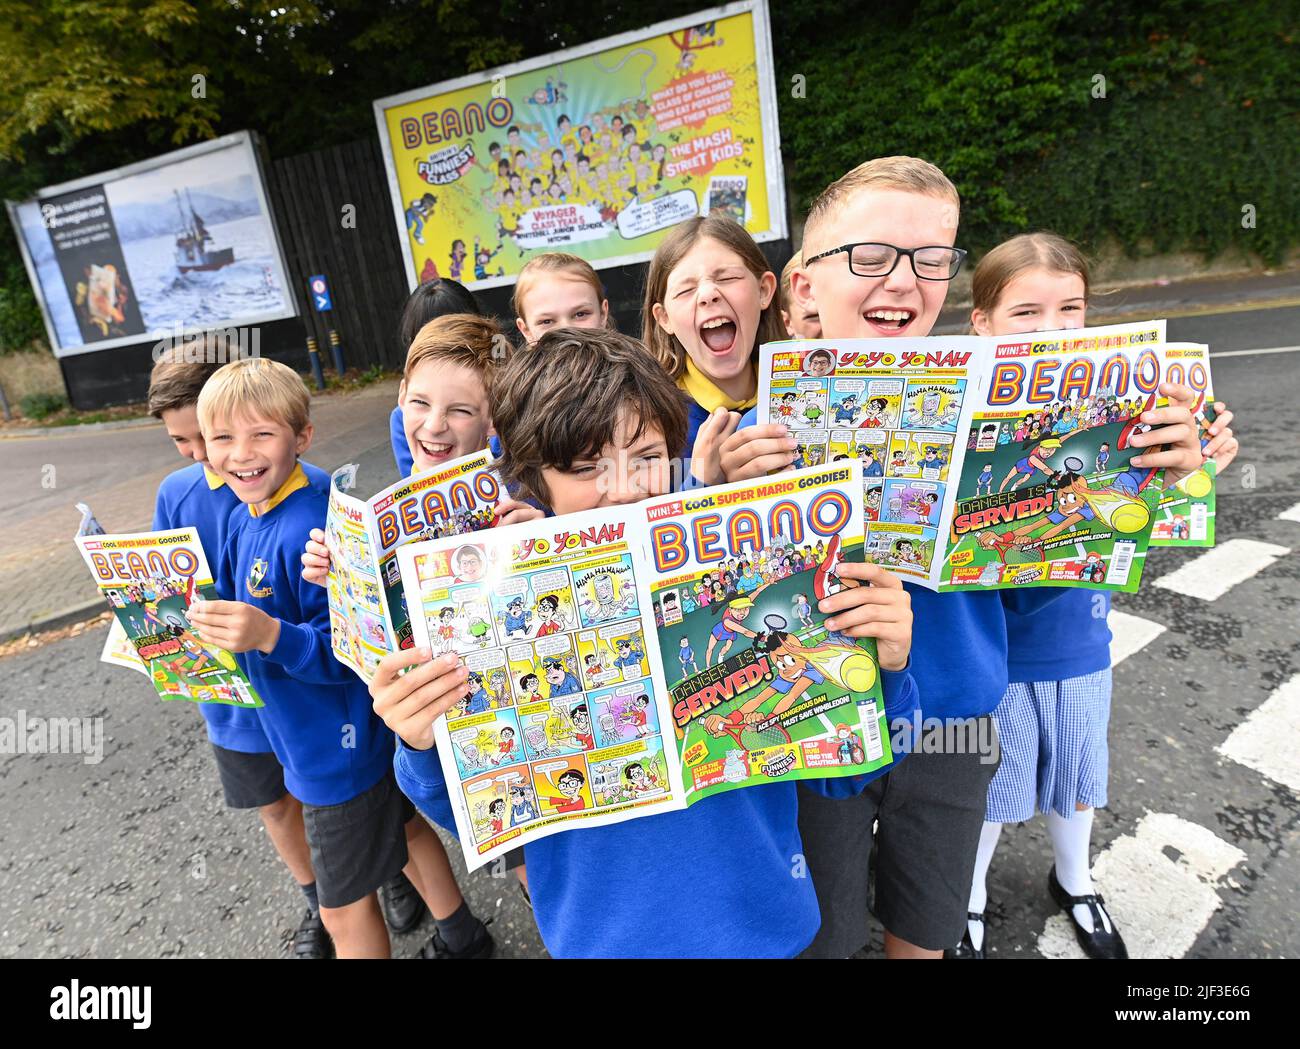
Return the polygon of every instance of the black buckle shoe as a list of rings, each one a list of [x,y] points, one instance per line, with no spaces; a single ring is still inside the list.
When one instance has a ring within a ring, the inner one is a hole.
[[[945,959],[986,959],[985,951],[987,944],[987,927],[979,949],[975,948],[971,939],[968,925],[963,932],[962,938],[955,948],[947,949],[943,952]],[[977,922],[984,926],[986,921],[983,913],[967,912],[967,922]]]
[[[469,946],[461,952],[452,952],[436,928],[430,939],[418,954],[419,959],[434,960],[484,959],[490,958],[495,948],[495,943],[486,927],[494,920],[489,918],[480,923],[477,934]]]
[[[1053,899],[1067,914],[1080,946],[1089,958],[1100,960],[1127,960],[1129,956],[1125,945],[1109,913],[1105,910],[1103,897],[1099,894],[1072,896],[1067,894],[1057,878],[1054,865],[1049,873],[1048,888]],[[1074,906],[1086,906],[1089,910],[1092,923],[1092,930],[1084,929],[1075,918],[1073,910]]]
[[[411,932],[421,924],[427,911],[427,907],[415,887],[403,873],[399,872],[397,876],[379,890],[380,905],[386,923],[392,932],[399,935]]]
[[[332,941],[318,912],[308,908],[303,919],[294,935],[291,957],[295,959],[328,959],[334,957],[334,949]]]

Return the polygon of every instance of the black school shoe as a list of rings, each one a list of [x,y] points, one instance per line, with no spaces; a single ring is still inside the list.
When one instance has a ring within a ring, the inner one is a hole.
[[[434,960],[489,959],[495,950],[495,943],[486,927],[493,920],[489,918],[485,922],[481,922],[475,938],[465,950],[458,952],[452,952],[436,929],[417,957],[421,959]]]
[[[397,876],[379,890],[380,905],[386,923],[392,932],[400,935],[411,932],[421,924],[427,911],[427,907],[420,895],[404,873],[399,872]]]
[[[334,949],[332,941],[318,913],[308,908],[303,919],[294,935],[291,957],[295,959],[328,959],[334,957]]]
[[[962,938],[956,947],[944,951],[944,959],[985,959],[985,949],[987,945],[987,928],[982,939],[982,945],[977,951],[970,937],[968,926],[963,932]],[[977,922],[984,926],[985,920],[983,914],[972,913],[967,914],[967,922]]]
[[[1081,948],[1089,958],[1100,960],[1114,959],[1127,960],[1129,956],[1125,945],[1111,917],[1104,907],[1104,901],[1100,893],[1081,896],[1069,896],[1057,878],[1054,865],[1049,872],[1048,887],[1053,900],[1066,912]],[[1082,927],[1074,917],[1073,908],[1076,904],[1089,908],[1093,929],[1089,930]],[[1106,920],[1104,925],[1101,917],[1104,913]],[[1110,931],[1105,931],[1108,923]]]

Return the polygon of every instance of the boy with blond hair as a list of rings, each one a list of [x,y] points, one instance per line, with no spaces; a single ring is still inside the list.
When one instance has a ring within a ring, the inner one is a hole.
[[[210,378],[198,398],[198,417],[211,465],[247,509],[234,511],[216,574],[221,600],[194,604],[190,618],[206,639],[233,652],[266,705],[257,711],[261,725],[284,770],[286,787],[301,802],[322,917],[340,957],[388,957],[391,948],[376,896],[376,890],[404,870],[440,923],[424,957],[486,957],[493,941],[460,897],[434,834],[407,806],[391,775],[393,736],[373,715],[364,685],[332,655],[326,592],[302,579],[298,566],[303,535],[326,520],[330,481],[328,474],[300,460],[313,439],[308,396],[301,378],[284,364],[256,357],[227,364]]]
[[[885,928],[886,956],[938,958],[962,937],[989,782],[998,764],[998,752],[946,752],[944,739],[912,740],[912,756],[852,798],[832,801],[804,789],[800,795],[800,830],[824,919],[813,954],[846,957],[866,944],[867,867],[875,825],[876,866],[874,912]],[[795,304],[818,312],[824,339],[927,336],[967,253],[954,246],[961,204],[956,188],[938,167],[917,157],[895,156],[866,161],[830,185],[813,203],[805,224],[801,264],[790,279]],[[1060,596],[1054,589],[943,594],[907,583],[918,625],[912,667],[924,700],[924,715],[948,723],[946,738],[996,739],[990,715],[1008,685],[1006,608],[1028,616]],[[1135,446],[1169,448],[1142,455],[1139,465],[1194,470],[1201,462],[1190,414],[1190,389],[1161,386],[1175,404],[1145,414],[1144,421],[1159,429],[1135,438]],[[729,481],[789,468],[796,454],[784,425],[755,425],[752,412],[721,445],[720,462]]]

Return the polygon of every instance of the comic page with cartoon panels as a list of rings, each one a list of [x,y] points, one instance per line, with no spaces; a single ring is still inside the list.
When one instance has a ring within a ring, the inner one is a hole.
[[[330,553],[330,569],[326,584],[331,624],[331,642],[335,657],[358,673],[366,682],[372,679],[376,665],[390,650],[390,626],[383,603],[383,588],[377,575],[373,548],[367,525],[367,511],[364,503],[346,494],[343,489],[354,484],[356,465],[339,468],[332,476],[325,532],[325,544]]]
[[[596,826],[683,804],[674,754],[663,749],[663,690],[655,685],[656,637],[648,633],[636,582],[637,544],[619,510],[589,512],[577,520],[558,518],[402,547],[398,556],[408,605],[420,611],[412,620],[415,643],[460,654],[469,673],[466,695],[434,732],[451,795],[467,863],[473,870],[515,845],[577,825]]]
[[[1150,546],[1210,547],[1215,545],[1217,469],[1214,460],[1206,460],[1198,470],[1179,480],[1161,493],[1150,541]],[[1199,400],[1193,410],[1202,448],[1210,442],[1209,429],[1216,419],[1212,386],[1208,344],[1170,343],[1166,347],[1165,381],[1186,384],[1197,392]]]
[[[731,789],[770,782],[775,778],[800,779],[859,773],[891,761],[883,730],[883,710],[873,642],[854,640],[828,629],[816,603],[842,586],[835,569],[845,561],[863,559],[859,465],[854,462],[810,469],[643,503],[651,526],[649,551],[655,576],[651,590],[663,672],[670,691],[672,720],[663,738],[680,750],[688,803]],[[626,688],[598,701],[598,722],[608,731],[648,733],[636,708],[640,701]]]

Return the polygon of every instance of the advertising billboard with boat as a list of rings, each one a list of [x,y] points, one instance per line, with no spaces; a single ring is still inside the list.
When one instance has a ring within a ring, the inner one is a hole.
[[[34,289],[41,304],[52,348],[58,357],[148,341],[180,341],[198,332],[251,326],[297,314],[251,135],[240,133],[41,191],[32,200],[8,205]]]

